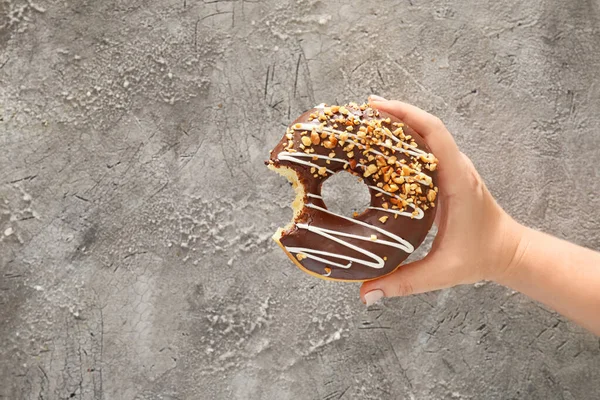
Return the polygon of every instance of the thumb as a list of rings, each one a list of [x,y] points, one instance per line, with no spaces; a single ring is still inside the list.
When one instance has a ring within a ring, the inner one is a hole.
[[[383,297],[406,296],[440,289],[452,286],[449,274],[444,271],[448,265],[448,260],[442,260],[434,254],[431,253],[421,260],[401,266],[394,272],[381,278],[363,283],[360,290],[360,296],[363,302],[369,305],[373,304]]]

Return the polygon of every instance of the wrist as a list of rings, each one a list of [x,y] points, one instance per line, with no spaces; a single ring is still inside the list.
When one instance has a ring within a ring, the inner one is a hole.
[[[507,215],[507,221],[503,239],[505,244],[504,249],[508,261],[504,263],[504,267],[499,269],[498,273],[491,279],[495,282],[510,287],[514,287],[514,282],[519,280],[519,275],[525,266],[528,252],[531,242],[531,238],[530,229],[522,225]]]

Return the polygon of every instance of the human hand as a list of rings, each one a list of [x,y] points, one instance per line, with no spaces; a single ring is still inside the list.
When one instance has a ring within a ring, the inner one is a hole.
[[[369,100],[372,107],[389,113],[399,118],[421,135],[439,161],[438,171],[439,200],[435,222],[439,229],[429,254],[421,260],[401,266],[391,274],[363,284],[360,291],[361,298],[368,306],[383,297],[405,296],[485,280],[498,280],[504,275],[514,261],[523,228],[504,212],[491,195],[471,161],[458,148],[453,138],[440,119],[414,106],[398,101],[389,101],[372,95]]]

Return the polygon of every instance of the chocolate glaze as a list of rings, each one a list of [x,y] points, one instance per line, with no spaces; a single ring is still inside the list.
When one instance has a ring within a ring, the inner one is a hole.
[[[340,216],[330,214],[314,208],[306,207],[307,203],[326,209],[325,202],[321,198],[305,196],[305,206],[292,227],[281,236],[280,243],[287,248],[301,247],[363,259],[368,259],[364,254],[307,229],[299,229],[297,225],[302,223],[321,228],[367,237],[376,234],[379,239],[391,240],[368,227],[349,221]],[[367,241],[349,237],[343,237],[343,241],[376,254],[385,260],[383,268],[378,269],[354,262],[349,268],[341,268],[309,257],[293,260],[309,271],[332,280],[362,281],[377,278],[392,272],[409,256],[408,252],[373,241]],[[408,241],[415,249],[422,243],[433,223],[436,208],[429,203],[429,207],[420,220],[404,216],[397,216],[385,211],[367,209],[353,218],[373,226],[383,229]],[[290,148],[288,139],[285,135],[271,152],[269,162],[276,167],[284,166],[294,170],[306,192],[320,197],[322,184],[331,174],[316,177],[310,166],[302,165],[292,161],[279,159],[277,155]],[[378,181],[374,176],[364,177],[365,168],[359,164],[365,157],[358,148],[354,148],[354,155],[351,159],[340,144],[331,150],[320,145],[312,146],[316,151],[310,155],[319,155],[328,156],[333,150],[336,158],[350,161],[346,171],[360,177],[368,185],[376,186]],[[304,113],[291,124],[286,133],[293,133],[291,148],[299,152],[303,152],[301,144],[302,132],[307,131],[306,136],[310,136],[310,130],[296,128],[298,123],[319,126],[320,121],[309,116],[323,113],[323,108],[314,108]],[[369,109],[362,110],[358,107],[346,106],[349,111],[363,121],[391,119],[389,123],[384,121],[381,125],[393,131],[401,121],[393,116],[383,112]],[[302,158],[334,172],[344,171],[344,163],[332,161],[327,164],[325,159]],[[405,135],[411,135],[420,150],[431,153],[423,138],[411,128],[404,124],[403,130]],[[387,194],[377,196],[379,192],[369,187],[371,196],[370,207],[381,207],[391,199]],[[410,163],[416,159],[397,150],[393,155]],[[437,171],[422,170],[432,178],[432,187],[437,185]],[[348,261],[327,257],[323,257],[344,264]],[[389,217],[385,223],[380,222],[380,217]],[[427,192],[427,186],[421,184],[423,189]],[[326,126],[331,127],[332,123],[328,122]]]

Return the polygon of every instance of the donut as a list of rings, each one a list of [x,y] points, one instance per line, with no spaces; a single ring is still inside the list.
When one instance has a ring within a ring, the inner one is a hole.
[[[304,271],[319,278],[337,281],[368,281],[392,273],[423,242],[434,221],[438,189],[436,184],[438,162],[420,135],[396,117],[372,108],[365,104],[350,103],[342,106],[321,104],[305,112],[288,127],[282,139],[271,152],[266,166],[287,178],[295,189],[296,197],[291,206],[294,212],[292,221],[275,232],[273,238],[297,266]],[[371,198],[367,209],[350,217],[334,213],[328,209],[321,194],[322,185],[332,175],[344,171],[359,177],[367,185]]]

